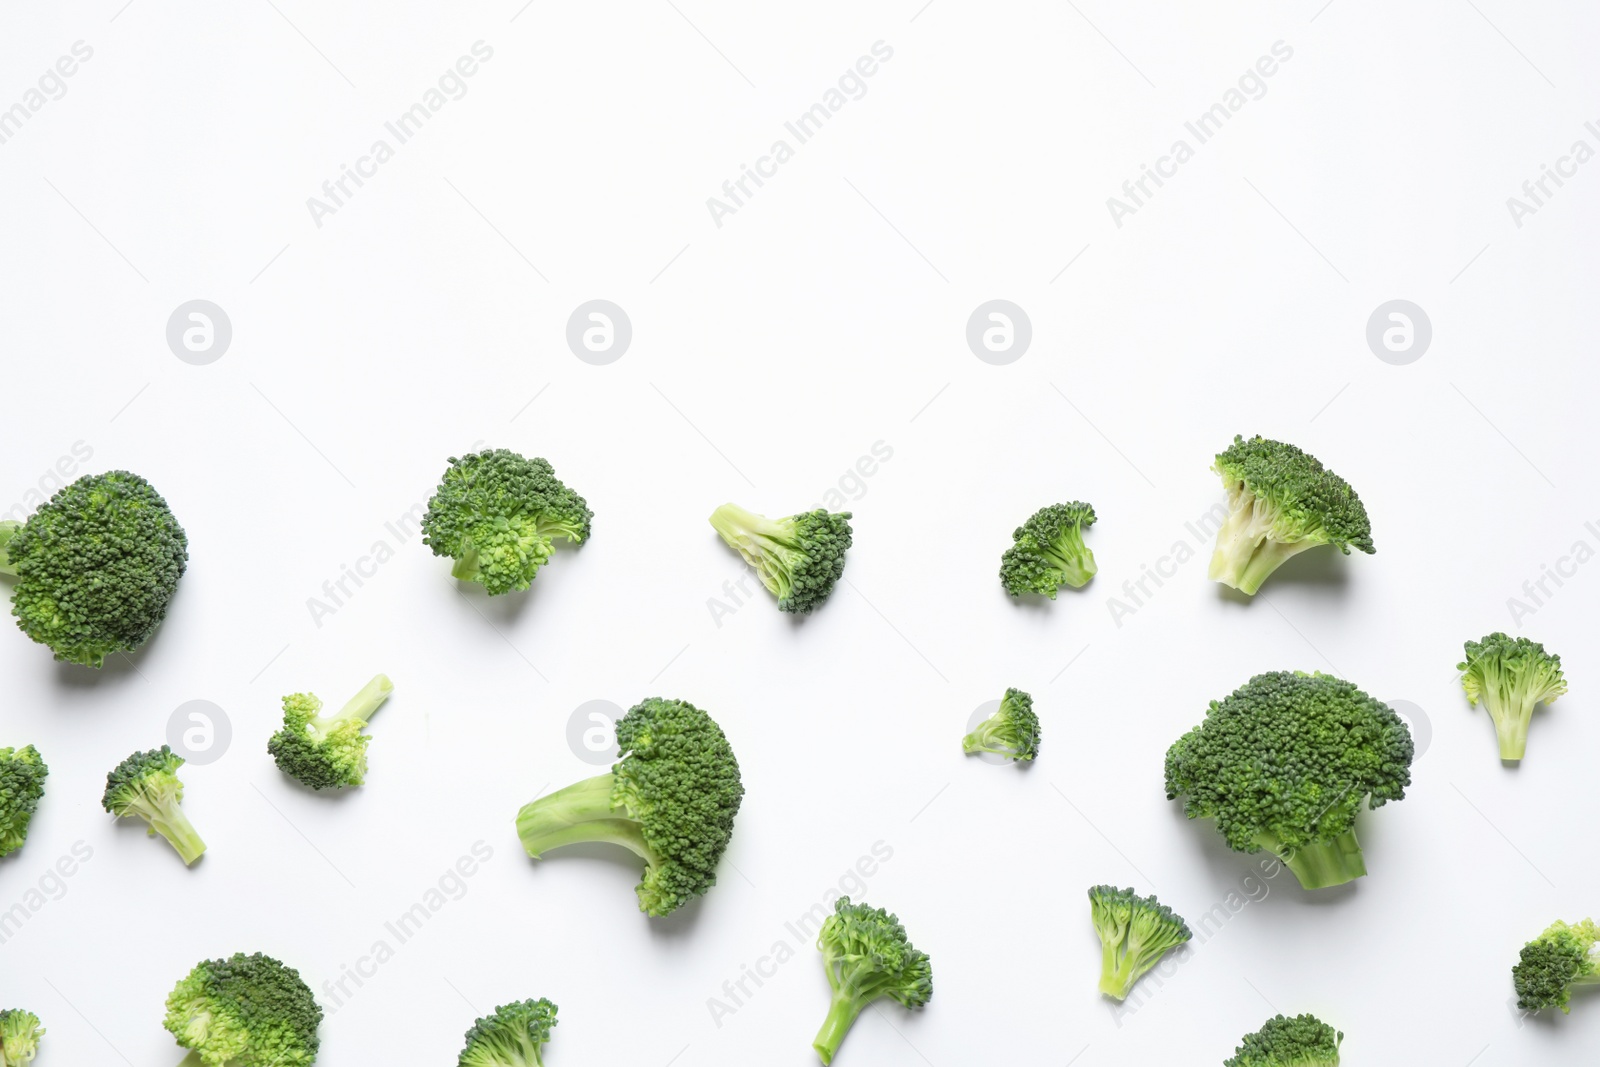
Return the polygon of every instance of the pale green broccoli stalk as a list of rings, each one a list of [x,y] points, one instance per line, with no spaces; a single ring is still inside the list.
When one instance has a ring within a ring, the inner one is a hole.
[[[736,550],[755,571],[760,581],[777,597],[779,610],[807,615],[827,599],[843,572],[846,553],[852,543],[851,512],[831,513],[822,509],[773,520],[730,503],[717,507],[709,520],[726,544]]]
[[[324,1014],[297,971],[275,959],[259,953],[201,962],[168,994],[164,1026],[191,1055],[183,1061],[213,1067],[308,1067],[315,1062],[320,1042],[317,1031]]]
[[[1524,946],[1512,973],[1519,1009],[1537,1011],[1555,1007],[1568,1014],[1571,993],[1578,988],[1600,985],[1600,927],[1588,918],[1571,925],[1558,920],[1533,941]]]
[[[40,755],[31,744],[20,749],[0,748],[0,859],[20,849],[25,842],[32,818],[43,795],[48,768]]]
[[[906,931],[894,914],[842,897],[835,903],[835,914],[824,920],[817,941],[832,994],[830,1009],[812,1044],[824,1065],[829,1065],[859,1015],[874,1000],[885,996],[912,1010],[928,1004],[932,994],[931,959],[909,942]]]
[[[1157,900],[1155,896],[1140,897],[1131,889],[1098,884],[1088,890],[1092,921],[1102,943],[1102,968],[1099,988],[1102,993],[1119,1001],[1125,1000],[1135,982],[1157,964],[1167,951],[1191,940],[1191,932],[1184,919]]]
[[[132,754],[108,774],[102,803],[105,810],[118,817],[140,817],[149,824],[149,836],[161,835],[174,847],[187,865],[192,865],[207,848],[180,808],[184,786],[175,773],[186,761],[172,752],[168,745],[160,748]]]
[[[1000,574],[1003,587],[1014,598],[1028,591],[1055,599],[1059,588],[1064,585],[1081,589],[1098,571],[1092,552],[1083,541],[1083,532],[1097,520],[1093,507],[1083,501],[1044,506],[1013,532],[1013,545],[1003,553]]]
[[[42,1027],[40,1018],[30,1012],[18,1009],[0,1010],[0,1067],[18,1067],[31,1061],[35,1058],[41,1040],[46,1032]]]
[[[479,1018],[465,1036],[465,1046],[458,1059],[458,1067],[543,1067],[542,1048],[551,1039],[551,1032],[557,1023],[557,1005],[546,999],[530,999],[497,1007],[492,1016]]]
[[[1224,1067],[1339,1067],[1339,1047],[1344,1034],[1308,1013],[1290,1018],[1280,1014],[1267,1021],[1259,1031],[1245,1036],[1233,1056],[1224,1062]]]
[[[376,676],[334,716],[320,716],[321,701],[311,693],[296,693],[283,698],[284,726],[269,740],[268,749],[281,771],[313,789],[361,786],[367,769],[367,748],[370,738],[362,732],[368,721],[389,697],[393,689],[390,679],[381,674]]]
[[[1014,761],[1033,761],[1038,754],[1041,732],[1039,720],[1032,707],[1032,697],[1027,693],[1014,688],[1008,688],[999,708],[963,738],[962,747],[965,754],[986,753],[1004,756]]]
[[[1494,722],[1502,761],[1520,761],[1525,755],[1528,730],[1535,707],[1540,703],[1550,704],[1568,691],[1559,656],[1545,651],[1543,645],[1523,637],[1512,638],[1498,631],[1477,642],[1465,642],[1465,661],[1456,665],[1470,705],[1484,704]]]

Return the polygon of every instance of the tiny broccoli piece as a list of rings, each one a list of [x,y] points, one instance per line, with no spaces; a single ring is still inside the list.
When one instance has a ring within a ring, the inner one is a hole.
[[[149,825],[149,836],[161,835],[176,849],[187,865],[192,865],[206,849],[205,844],[181,810],[183,784],[175,772],[186,762],[165,745],[160,748],[132,754],[108,774],[102,803],[105,810],[118,817],[137,817],[145,819]]]
[[[201,962],[167,995],[164,1027],[206,1067],[308,1067],[315,1062],[319,1046],[318,1028],[324,1014],[296,969],[259,953],[248,955],[238,953],[229,958]]]
[[[963,751],[968,754],[983,752],[1004,756],[1016,761],[1033,761],[1038,754],[1041,732],[1039,720],[1032,707],[1032,698],[1028,693],[1009,687],[997,710],[962,739]]]
[[[636,890],[642,911],[656,918],[670,913],[716,884],[716,866],[728,844],[744,792],[738,762],[721,728],[703,711],[683,701],[648,698],[616,722],[616,739],[622,756],[609,773],[587,779],[526,804],[518,814],[516,829],[528,855],[536,859],[551,849],[574,843],[608,842],[629,849],[646,862],[646,870]]]
[[[844,570],[846,551],[852,546],[851,512],[831,513],[822,509],[773,520],[729,503],[716,508],[709,521],[727,545],[737,550],[763,583],[777,598],[780,611],[802,614],[811,613],[827,599]]]
[[[1494,722],[1502,760],[1519,761],[1524,757],[1529,726],[1536,704],[1551,703],[1568,691],[1559,656],[1546,651],[1543,645],[1523,637],[1511,638],[1500,631],[1487,636],[1480,642],[1465,642],[1465,661],[1456,666],[1462,673],[1461,682],[1471,705],[1484,704]]]
[[[16,1067],[34,1060],[41,1039],[46,1033],[39,1018],[31,1012],[18,1009],[0,1010],[0,1067]]]
[[[1103,945],[1102,969],[1099,987],[1101,992],[1120,1001],[1125,1000],[1134,983],[1159,962],[1166,952],[1190,940],[1192,935],[1184,919],[1157,900],[1155,896],[1140,897],[1131,889],[1098,884],[1088,890],[1092,921]]]
[[[1344,1035],[1308,1013],[1290,1018],[1280,1014],[1267,1021],[1260,1030],[1244,1037],[1234,1056],[1224,1062],[1224,1067],[1339,1067],[1339,1046]]]
[[[1600,984],[1600,927],[1587,918],[1571,925],[1558,920],[1533,941],[1524,946],[1512,973],[1519,1009],[1535,1011],[1556,1007],[1568,1014],[1571,993],[1575,988]]]
[[[1003,587],[1013,598],[1028,592],[1045,595],[1053,600],[1062,584],[1081,589],[1098,571],[1092,551],[1084,544],[1083,531],[1097,520],[1094,510],[1088,503],[1074,502],[1050,505],[1037,511],[1013,532],[1013,544],[1003,553],[1000,576]]]
[[[1300,448],[1258,436],[1248,440],[1237,435],[1232,446],[1216,456],[1213,469],[1223,478],[1231,513],[1219,531],[1208,577],[1252,595],[1276,569],[1299,552],[1329,543],[1348,556],[1352,546],[1370,554],[1375,551],[1366,509],[1350,485]]]
[[[872,1001],[886,996],[911,1009],[922,1008],[932,997],[932,974],[930,957],[910,944],[905,930],[895,915],[842,896],[820,929],[817,944],[832,993],[830,1009],[812,1045],[825,1065],[829,1065],[858,1016]]]
[[[49,769],[35,748],[31,744],[20,749],[0,748],[0,859],[20,849],[25,842],[31,820],[43,795]]]
[[[581,545],[590,537],[592,514],[584,499],[557,478],[550,463],[542,458],[529,459],[509,450],[497,449],[451,458],[423,520],[424,543],[437,555],[454,559],[453,577],[482,584],[490,596],[528,589],[539,569],[552,557],[556,537]]]
[[[123,470],[83,477],[60,490],[23,524],[0,522],[0,574],[16,579],[11,610],[24,634],[51,648],[57,659],[99,668],[107,654],[133,651],[148,641],[164,618],[187,563],[187,538],[162,496],[145,479]]]
[[[282,771],[313,789],[361,786],[367,769],[366,751],[370,738],[361,731],[393,691],[389,677],[381,674],[376,676],[334,716],[320,716],[321,701],[311,693],[296,693],[283,698],[284,726],[269,740],[268,750]]]
[[[458,1067],[542,1067],[542,1048],[550,1039],[552,1030],[557,1023],[557,1005],[546,999],[531,999],[497,1007],[492,1016],[479,1018],[465,1036],[465,1046],[458,1059]]]

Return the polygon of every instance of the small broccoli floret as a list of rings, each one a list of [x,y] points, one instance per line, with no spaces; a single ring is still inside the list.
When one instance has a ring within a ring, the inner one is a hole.
[[[1244,1037],[1234,1056],[1224,1062],[1224,1067],[1339,1067],[1339,1046],[1344,1035],[1308,1013],[1290,1018],[1280,1014],[1267,1021],[1260,1030]]]
[[[1587,918],[1571,925],[1558,920],[1533,941],[1524,946],[1512,973],[1519,1008],[1533,1012],[1555,1007],[1568,1014],[1571,992],[1577,988],[1600,984],[1600,927]]]
[[[391,694],[393,687],[389,678],[381,674],[376,676],[334,716],[320,716],[321,700],[311,693],[296,693],[283,698],[284,726],[269,740],[268,749],[281,771],[314,789],[361,786],[367,769],[366,751],[370,738],[361,731]]]
[[[11,610],[24,634],[51,648],[57,659],[99,668],[107,654],[133,651],[148,641],[164,618],[187,563],[187,537],[162,497],[145,479],[123,470],[83,477],[60,490],[24,524],[0,523],[0,574],[16,579]]]
[[[1274,672],[1254,677],[1226,699],[1212,702],[1204,721],[1172,745],[1165,760],[1167,799],[1182,797],[1188,818],[1212,818],[1231,849],[1244,852],[1269,850],[1290,868],[1306,890],[1343,884],[1367,873],[1355,830],[1357,811],[1403,798],[1414,750],[1409,729],[1391,708],[1343,680],[1322,673]]]
[[[557,1005],[542,998],[537,1000],[530,999],[497,1007],[492,1016],[479,1018],[465,1036],[465,1046],[458,1059],[458,1067],[542,1067],[542,1048],[550,1039],[552,1030],[557,1023]]]
[[[31,744],[20,749],[0,748],[0,859],[20,849],[25,842],[31,820],[43,795],[48,768],[35,748]]]
[[[319,1046],[318,1028],[324,1014],[297,971],[275,959],[258,953],[247,955],[239,953],[227,958],[200,962],[167,996],[164,1026],[204,1067],[308,1067],[315,1062]]]
[[[735,549],[754,570],[761,581],[778,599],[779,610],[807,615],[827,599],[844,570],[846,552],[852,544],[851,512],[831,513],[822,509],[773,520],[729,503],[716,508],[709,520],[726,544]]]
[[[1237,435],[1232,446],[1217,456],[1213,468],[1223,479],[1231,513],[1219,531],[1208,577],[1252,595],[1276,569],[1299,552],[1329,543],[1348,556],[1352,546],[1370,554],[1375,551],[1366,509],[1350,485],[1300,448],[1258,436],[1248,440]]]
[[[137,817],[145,819],[149,825],[149,836],[161,835],[176,849],[187,865],[192,865],[206,849],[206,845],[182,812],[183,784],[175,773],[186,761],[172,752],[168,745],[160,748],[132,754],[108,774],[102,803],[105,810],[118,817]]]
[[[721,728],[704,712],[684,701],[648,698],[616,722],[616,737],[621,757],[609,773],[590,778],[524,805],[517,818],[517,831],[528,855],[536,859],[553,848],[576,843],[608,842],[629,849],[647,863],[637,891],[641,911],[658,918],[672,912],[715,885],[717,864],[728,844],[744,792],[738,762]]]
[[[1495,725],[1501,760],[1518,761],[1524,757],[1529,726],[1535,706],[1540,703],[1550,704],[1568,691],[1559,656],[1546,651],[1543,645],[1523,637],[1511,638],[1500,631],[1487,636],[1480,642],[1465,642],[1465,661],[1456,665],[1470,705],[1485,704]]]
[[[1090,888],[1091,917],[1103,947],[1102,969],[1099,987],[1101,992],[1120,1001],[1125,999],[1136,981],[1158,963],[1166,952],[1190,940],[1192,935],[1184,919],[1157,900],[1155,896],[1140,897],[1131,889],[1101,885]]]
[[[1028,591],[1055,599],[1060,585],[1082,588],[1098,571],[1094,556],[1083,540],[1083,531],[1097,520],[1094,510],[1088,503],[1075,501],[1043,507],[1013,532],[1013,545],[1003,553],[1000,576],[1003,587],[1014,598]]]
[[[905,930],[894,914],[842,897],[835,904],[835,914],[825,919],[817,941],[832,994],[829,1012],[812,1045],[825,1066],[830,1063],[859,1015],[872,1001],[886,996],[911,1009],[922,1008],[932,997],[932,974],[930,957],[910,944]]]
[[[528,589],[539,569],[552,557],[556,537],[581,545],[590,535],[592,514],[584,499],[557,478],[550,463],[542,458],[529,459],[509,450],[497,449],[452,458],[423,518],[423,540],[436,555],[454,559],[453,577],[482,584],[490,596]]]
[[[1032,761],[1038,755],[1041,732],[1039,720],[1032,708],[1032,697],[1027,693],[1014,688],[1008,688],[999,708],[973,731],[965,736],[962,743],[963,751],[968,754],[983,752],[1004,756],[1016,761]]]
[[[40,1018],[30,1012],[18,1009],[0,1010],[0,1067],[16,1067],[34,1060],[40,1041],[46,1032],[42,1027]]]

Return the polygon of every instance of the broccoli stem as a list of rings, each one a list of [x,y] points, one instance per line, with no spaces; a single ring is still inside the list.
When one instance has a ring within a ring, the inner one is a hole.
[[[1304,551],[1318,546],[1319,542],[1306,540],[1290,543],[1280,542],[1268,538],[1256,550],[1240,575],[1237,587],[1246,594],[1254,595],[1269,576],[1288,560]]]
[[[7,546],[9,542],[21,528],[22,524],[14,520],[0,521],[0,576],[16,577],[18,572],[7,554]]]
[[[793,534],[786,524],[787,520],[774,521],[730,503],[717,507],[709,521],[724,541],[737,550],[770,592],[782,599],[788,598],[792,591],[792,581],[789,571],[781,564],[794,555],[793,550],[781,540]]]
[[[1303,888],[1310,890],[1342,885],[1367,874],[1361,848],[1353,828],[1332,839],[1292,848],[1276,844],[1268,835],[1259,835],[1258,841],[1275,853],[1296,876]]]
[[[355,720],[367,722],[386,701],[393,691],[393,683],[385,674],[378,674],[372,679],[353,697],[344,706],[332,721]]]
[[[462,556],[454,562],[451,571],[452,577],[464,581],[477,581],[481,573],[480,556],[476,547],[468,547]]]
[[[206,844],[175,803],[162,812],[150,817],[150,834],[158,833],[174,847],[186,865],[192,865],[206,850]]]
[[[1087,555],[1086,549],[1070,554],[1062,550],[1058,546],[1050,545],[1043,548],[1043,553],[1062,573],[1063,580],[1072,588],[1082,588],[1097,572],[1097,567]]]
[[[826,1018],[814,1039],[813,1046],[824,1065],[830,1064],[844,1038],[864,1008],[866,1002],[841,991],[835,992]]]
[[[1519,695],[1506,702],[1490,697],[1485,701],[1494,723],[1499,744],[1500,759],[1507,761],[1519,761],[1524,758],[1529,727],[1535,702]]]
[[[628,849],[654,867],[661,865],[661,856],[644,840],[639,823],[618,814],[612,807],[613,776],[609,773],[587,779],[529,803],[522,808],[517,819],[518,834],[529,856],[536,859],[550,849],[577,843],[612,843]]]
[[[1208,574],[1209,578],[1237,589],[1249,595],[1254,595],[1267,578],[1288,559],[1323,542],[1308,540],[1286,543],[1272,539],[1272,514],[1262,500],[1243,490],[1229,487],[1231,513],[1219,531]]]

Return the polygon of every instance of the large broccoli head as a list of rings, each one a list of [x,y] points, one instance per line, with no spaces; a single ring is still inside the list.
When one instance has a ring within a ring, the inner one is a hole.
[[[829,596],[843,572],[846,553],[852,543],[851,512],[831,513],[821,509],[774,520],[729,503],[716,508],[709,520],[723,540],[743,557],[766,587],[777,597],[779,610],[806,615],[820,606]]]
[[[231,957],[201,962],[168,994],[164,1024],[181,1046],[192,1050],[206,1067],[308,1067],[315,1062],[319,1046],[318,1028],[324,1014],[297,971],[266,955],[237,953]]]
[[[981,752],[1004,756],[1014,761],[1033,761],[1038,754],[1041,735],[1040,723],[1037,714],[1033,711],[1031,694],[1009,687],[997,710],[963,738],[963,751],[968,755]]]
[[[912,1010],[928,1004],[932,994],[931,958],[911,945],[904,927],[892,913],[841,897],[820,929],[817,944],[832,993],[830,1010],[812,1044],[824,1065],[829,1064],[858,1016],[872,1001],[885,996]]]
[[[465,1035],[465,1046],[458,1059],[458,1067],[542,1067],[542,1048],[550,1039],[552,1030],[557,1023],[557,1005],[542,998],[537,1000],[530,999],[497,1007],[492,1016],[477,1019],[474,1025]]]
[[[0,1010],[0,1067],[19,1067],[34,1060],[41,1039],[46,1033],[39,1018],[31,1012],[18,1009]]]
[[[186,761],[172,752],[169,746],[164,745],[159,749],[133,753],[108,774],[102,802],[105,810],[118,817],[139,817],[147,821],[149,836],[161,835],[176,849],[186,864],[192,865],[207,848],[180,808],[184,787],[176,772]]]
[[[1533,941],[1525,945],[1513,970],[1513,981],[1520,1009],[1535,1011],[1556,1007],[1568,1014],[1571,993],[1575,988],[1600,984],[1600,927],[1587,918],[1578,923],[1570,925],[1558,920]]]
[[[1089,889],[1092,922],[1102,943],[1102,969],[1099,987],[1101,992],[1119,1001],[1125,1000],[1135,982],[1157,964],[1166,952],[1191,940],[1192,934],[1184,919],[1153,896],[1140,897],[1130,888],[1099,885]]]
[[[107,654],[133,651],[148,641],[164,618],[187,563],[187,538],[162,496],[145,479],[123,470],[82,477],[59,491],[22,525],[0,522],[0,572],[15,577],[12,612],[24,634],[51,648],[57,659],[99,668]]]
[[[1074,502],[1050,505],[1038,511],[1013,532],[1013,545],[1003,553],[1000,576],[1004,589],[1014,597],[1030,592],[1044,595],[1054,600],[1061,585],[1081,588],[1098,572],[1094,556],[1083,540],[1083,531],[1097,520],[1094,510],[1088,503]]]
[[[1567,690],[1559,656],[1546,651],[1543,645],[1524,637],[1512,638],[1500,631],[1487,636],[1480,642],[1465,642],[1465,660],[1456,666],[1470,704],[1484,703],[1496,727],[1501,759],[1511,761],[1521,760],[1525,754],[1528,730],[1535,707],[1541,702],[1551,704]]]
[[[1259,1031],[1245,1036],[1233,1056],[1224,1062],[1224,1067],[1339,1067],[1339,1047],[1344,1035],[1309,1013],[1290,1018],[1280,1014],[1267,1021]]]
[[[48,768],[35,748],[31,745],[20,749],[0,748],[0,858],[21,848],[25,841],[31,820],[43,795]]]
[[[322,701],[311,693],[298,693],[283,697],[284,725],[268,742],[268,751],[282,771],[313,789],[361,786],[367,769],[367,747],[371,739],[362,732],[367,723],[392,692],[393,686],[387,675],[377,675],[334,716],[321,716]]]

